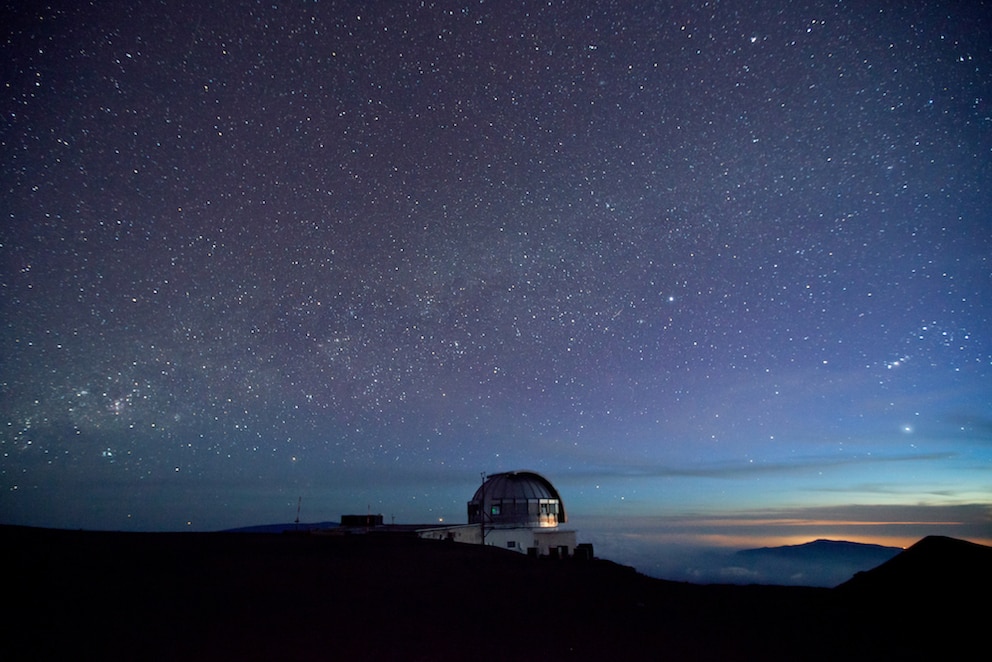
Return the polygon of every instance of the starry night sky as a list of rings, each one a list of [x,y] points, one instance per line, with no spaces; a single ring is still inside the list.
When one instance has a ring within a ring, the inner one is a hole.
[[[301,496],[305,521],[370,510],[401,522],[461,521],[482,472],[536,469],[558,486],[578,533],[623,529],[656,539],[770,534],[912,541],[930,532],[992,540],[992,9],[986,2],[169,2],[5,2],[3,6],[0,232],[0,522],[125,530],[206,530],[293,519]]]

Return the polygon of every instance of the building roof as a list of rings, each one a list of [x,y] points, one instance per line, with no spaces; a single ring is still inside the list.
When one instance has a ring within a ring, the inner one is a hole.
[[[548,479],[535,472],[529,471],[513,471],[490,475],[478,489],[469,504],[469,522],[475,521],[485,513],[488,521],[508,523],[513,522],[524,524],[540,523],[545,526],[567,521],[564,505],[558,492]],[[497,513],[492,510],[491,503],[520,502],[520,507],[511,511],[501,510]],[[542,513],[539,505],[541,501],[555,505]],[[528,502],[539,504],[532,508],[524,506]]]
[[[472,500],[481,500],[484,491],[486,497],[506,499],[560,499],[558,492],[548,480],[539,474],[529,471],[514,471],[489,475],[484,484],[476,492]]]

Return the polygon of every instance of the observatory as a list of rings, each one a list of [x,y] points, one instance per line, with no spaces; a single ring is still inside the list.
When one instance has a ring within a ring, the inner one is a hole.
[[[560,496],[552,484],[541,475],[528,471],[515,471],[492,475],[485,480],[468,503],[468,520],[470,524],[485,524],[489,526],[536,527],[556,527],[567,520]]]
[[[576,532],[560,528],[567,520],[564,504],[558,492],[548,479],[533,471],[512,471],[483,477],[483,481],[467,505],[468,524],[427,529],[419,532],[421,537],[498,546],[533,555],[552,556],[568,556],[576,547]]]

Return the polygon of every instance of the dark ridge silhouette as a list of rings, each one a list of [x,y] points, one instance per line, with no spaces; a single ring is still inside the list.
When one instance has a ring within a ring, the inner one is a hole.
[[[985,600],[992,585],[992,548],[962,540],[939,536],[928,536],[888,561],[873,569],[859,573],[838,588],[842,591],[854,594],[924,594],[930,597],[955,597],[966,593],[983,594]]]
[[[336,528],[341,525],[337,522],[301,523],[293,523],[254,525],[247,526],[224,530],[222,533],[267,533],[271,534],[301,532],[313,532],[327,530]]]
[[[848,634],[863,650],[875,650],[889,654],[899,650],[905,659],[947,659],[973,657],[977,651],[988,648],[987,643],[981,644],[975,640],[976,634],[988,630],[988,598],[992,589],[992,547],[941,536],[928,536],[878,567],[858,574],[834,590],[844,608],[852,615],[852,626]],[[886,647],[879,646],[879,642],[888,642]]]
[[[246,533],[116,533],[0,527],[0,540],[11,562],[4,594],[9,613],[0,645],[0,659],[199,660],[451,660],[456,659],[519,660],[687,659],[698,660],[837,660],[917,659],[939,652],[943,657],[986,645],[984,627],[960,632],[942,621],[937,628],[906,630],[887,621],[892,605],[864,612],[867,601],[887,602],[872,585],[850,594],[834,589],[773,586],[691,585],[647,578],[630,568],[602,560],[533,558],[501,549],[419,539],[404,535],[281,535]],[[948,605],[922,605],[921,611],[948,610]],[[932,568],[913,569],[926,577]],[[941,553],[940,563],[955,562]]]

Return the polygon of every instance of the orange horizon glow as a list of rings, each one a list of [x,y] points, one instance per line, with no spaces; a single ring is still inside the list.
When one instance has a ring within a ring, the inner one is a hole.
[[[784,526],[824,527],[895,526],[959,526],[967,523],[956,521],[920,521],[916,520],[900,521],[884,520],[876,521],[854,520],[831,520],[821,519],[817,520],[794,518],[741,519],[722,518],[721,519],[683,520],[679,523],[700,526]]]
[[[907,549],[927,536],[913,535],[874,535],[866,536],[831,533],[813,534],[790,534],[772,535],[757,533],[752,534],[742,533],[731,534],[713,533],[683,533],[626,534],[624,537],[650,540],[659,543],[699,546],[703,547],[738,548],[773,547],[799,545],[819,540],[828,540],[870,544]],[[975,543],[992,547],[992,538],[968,536],[948,536]]]
[[[959,535],[945,529],[963,525],[963,522],[945,521],[904,521],[806,520],[797,518],[740,520],[722,518],[718,519],[680,520],[677,524],[677,530],[657,530],[622,533],[623,537],[650,541],[662,544],[727,548],[775,547],[805,544],[817,540],[832,540],[905,548],[912,546],[928,535],[942,535],[992,547],[992,536]],[[884,526],[941,527],[940,531],[924,533],[879,533],[876,528]]]

